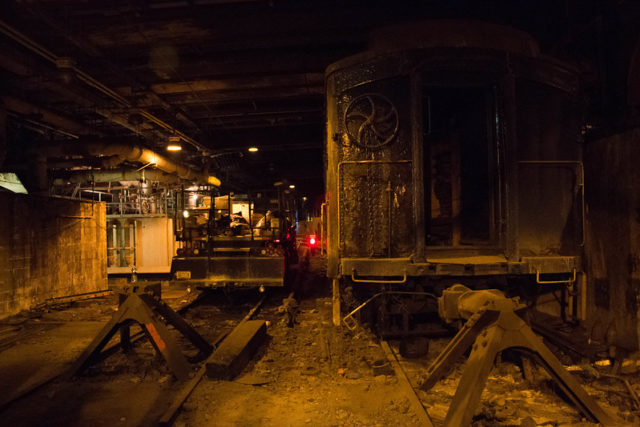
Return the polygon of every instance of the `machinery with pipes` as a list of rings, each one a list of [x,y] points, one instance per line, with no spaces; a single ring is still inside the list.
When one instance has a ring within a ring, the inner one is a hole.
[[[153,183],[147,179],[140,181],[123,181],[111,183],[110,187],[97,187],[79,190],[106,201],[107,208],[107,271],[108,275],[147,274],[166,274],[170,272],[171,260],[175,252],[176,244],[173,231],[174,225],[175,207],[174,203],[176,190],[163,183]]]
[[[528,304],[573,324],[584,318],[586,280],[583,261],[584,229],[584,191],[581,138],[581,74],[570,64],[541,55],[536,41],[526,33],[493,24],[473,22],[439,21],[374,31],[367,51],[331,64],[326,71],[327,143],[327,274],[333,281],[333,320],[336,325],[352,322],[353,315],[342,316],[375,296],[357,315],[362,322],[370,323],[382,337],[412,341],[414,336],[447,334],[446,328],[427,326],[437,324],[435,297],[447,287],[460,282],[473,288],[497,288],[512,296],[518,295]]]
[[[290,265],[297,263],[295,224],[295,205],[287,190],[276,187],[275,191],[256,192],[252,196],[241,194],[218,195],[214,192],[200,188],[187,189],[178,194],[176,205],[175,234],[179,247],[172,261],[171,273],[173,282],[206,287],[229,286],[257,286],[261,289],[271,286],[282,286],[286,284]]]
[[[86,200],[93,200],[106,203],[107,274],[111,276],[138,274],[168,274],[176,247],[174,235],[175,195],[181,181],[177,176],[168,175],[154,169],[133,170],[110,170],[82,171],[54,181],[52,192]]]
[[[221,184],[217,178],[205,172],[178,163],[171,158],[137,145],[94,143],[86,143],[81,146],[81,155],[75,155],[79,160],[93,164],[90,168],[81,168],[69,170],[56,170],[56,166],[70,162],[65,157],[74,148],[67,145],[60,145],[45,147],[38,151],[55,171],[51,193],[56,195],[105,202],[107,210],[107,271],[108,275],[169,274],[171,266],[171,261],[177,247],[174,235],[174,226],[176,193],[186,185],[197,183],[214,188]]]

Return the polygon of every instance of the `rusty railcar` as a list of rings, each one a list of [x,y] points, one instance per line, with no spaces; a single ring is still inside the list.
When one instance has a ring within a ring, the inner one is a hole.
[[[584,191],[580,134],[582,122],[580,75],[571,65],[542,55],[535,40],[525,33],[508,27],[476,22],[437,21],[381,30],[372,36],[369,50],[330,65],[326,71],[327,143],[327,172],[326,177],[328,274],[333,280],[334,302],[334,322],[340,322],[340,284],[358,288],[380,285],[408,289],[416,286],[433,288],[439,283],[491,281],[505,285],[512,279],[529,282],[538,287],[558,284],[577,288],[583,275]]]

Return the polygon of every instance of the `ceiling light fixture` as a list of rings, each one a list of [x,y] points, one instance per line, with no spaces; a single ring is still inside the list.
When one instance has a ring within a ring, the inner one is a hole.
[[[169,143],[166,148],[169,151],[181,151],[182,147],[180,143],[181,141],[180,137],[175,135],[169,137]]]
[[[249,147],[248,150],[250,152],[257,152],[259,151],[258,147]]]

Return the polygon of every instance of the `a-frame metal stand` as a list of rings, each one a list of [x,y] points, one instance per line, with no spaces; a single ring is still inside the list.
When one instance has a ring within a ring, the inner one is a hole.
[[[491,369],[497,354],[508,348],[513,348],[535,356],[585,417],[593,422],[598,422],[605,426],[620,425],[617,421],[603,411],[600,407],[584,390],[574,377],[564,369],[559,361],[517,313],[524,307],[509,298],[500,298],[493,301],[487,301],[478,312],[471,316],[463,327],[439,355],[429,368],[427,377],[420,388],[427,390],[434,386],[436,382],[449,373],[455,364],[471,345],[472,350],[452,402],[449,408],[444,425],[449,427],[470,425]]]
[[[120,331],[120,341],[123,352],[131,351],[130,328],[133,323],[138,323],[151,342],[157,352],[161,354],[178,380],[184,380],[188,378],[191,369],[185,357],[164,322],[158,318],[163,318],[166,323],[172,325],[188,339],[199,350],[202,357],[208,356],[214,348],[160,298],[160,284],[153,284],[145,287],[133,286],[120,295],[120,305],[118,310],[73,365],[69,372],[71,376],[79,374],[96,361],[101,359],[102,350],[116,332]]]

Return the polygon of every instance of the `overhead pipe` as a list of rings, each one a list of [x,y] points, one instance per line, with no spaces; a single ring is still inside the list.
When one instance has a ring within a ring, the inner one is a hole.
[[[54,179],[54,185],[62,185],[66,183],[85,185],[90,183],[105,182],[136,181],[147,180],[149,181],[160,182],[166,184],[180,184],[185,181],[174,174],[169,174],[157,169],[152,169],[134,170],[121,168],[110,170],[84,170],[72,171],[67,175],[63,177]]]
[[[181,165],[149,149],[133,144],[98,142],[82,142],[73,144],[40,147],[36,152],[47,157],[59,157],[78,154],[96,157],[100,157],[102,165],[105,169],[112,169],[126,161],[142,163],[143,165],[154,166],[165,173],[174,174],[184,180],[217,186],[221,184],[220,180],[216,177],[188,166]]]
[[[65,67],[69,70],[74,72],[75,76],[86,84],[96,89],[109,97],[128,109],[136,109],[136,112],[151,122],[175,136],[179,137],[184,141],[193,146],[199,151],[207,154],[209,150],[197,141],[145,110],[134,106],[125,98],[74,65],[66,63]],[[0,32],[57,66],[62,63],[61,58],[9,25],[0,20]]]
[[[89,154],[110,156],[102,161],[105,168],[112,168],[119,165],[125,161],[138,162],[147,165],[152,165],[166,173],[175,174],[179,177],[185,180],[206,183],[216,186],[220,186],[220,181],[218,178],[196,170],[190,167],[180,165],[165,157],[151,150],[139,146],[117,145],[91,144],[87,147]]]

